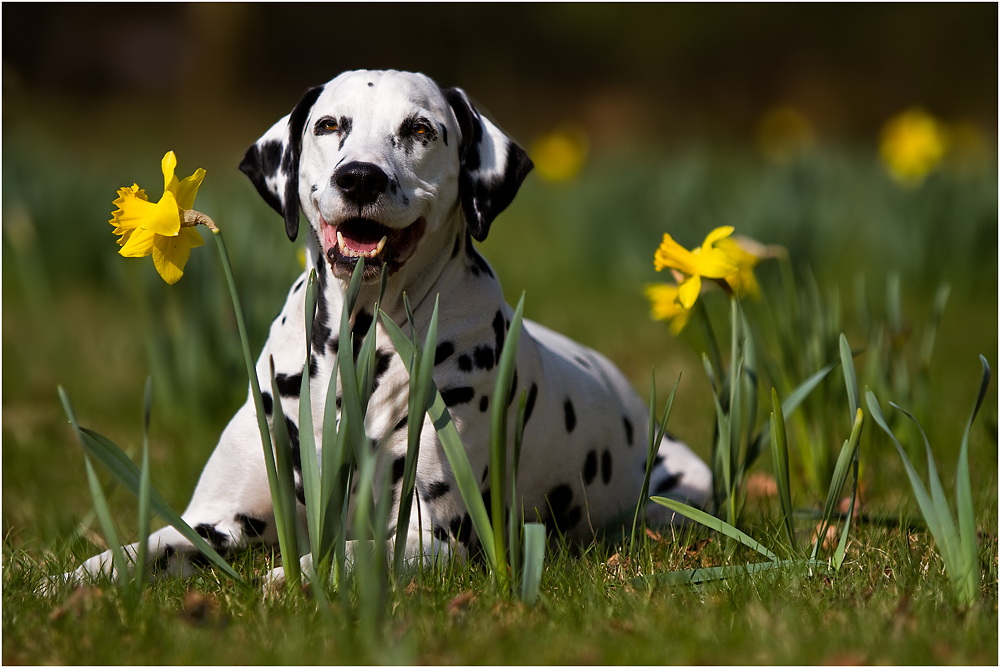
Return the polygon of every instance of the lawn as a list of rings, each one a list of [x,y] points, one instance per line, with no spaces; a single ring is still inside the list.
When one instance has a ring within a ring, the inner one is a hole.
[[[3,663],[873,663],[997,664],[997,389],[992,383],[968,445],[981,570],[981,597],[971,608],[957,604],[937,546],[923,523],[896,449],[872,421],[866,421],[859,448],[863,514],[853,525],[842,569],[797,566],[700,585],[642,586],[640,576],[698,567],[754,563],[756,554],[700,527],[649,534],[635,549],[611,541],[569,548],[550,542],[537,606],[528,608],[497,591],[483,563],[453,565],[444,572],[406,573],[388,589],[383,625],[373,631],[358,624],[355,607],[334,602],[329,615],[293,592],[270,599],[210,568],[186,580],[157,581],[137,607],[107,582],[41,599],[33,591],[41,578],[73,568],[103,547],[80,450],[61,410],[55,386],[65,386],[83,424],[109,436],[139,458],[144,378],[152,374],[155,388],[150,450],[153,482],[175,509],[183,509],[220,431],[246,396],[245,371],[223,275],[211,248],[196,250],[180,283],[166,287],[148,262],[118,257],[107,222],[117,187],[157,182],[159,156],[176,148],[184,176],[199,165],[209,169],[198,203],[226,232],[255,351],[300,269],[296,246],[287,242],[280,222],[235,168],[241,146],[257,135],[233,127],[207,151],[193,138],[183,145],[162,147],[149,135],[118,136],[111,114],[84,137],[56,142],[49,117],[14,107],[19,133],[5,135],[3,150]],[[757,270],[765,299],[744,304],[762,359],[757,424],[767,425],[772,385],[783,397],[809,374],[839,357],[830,343],[843,331],[855,352],[860,386],[874,389],[892,426],[926,477],[919,434],[887,406],[891,400],[919,415],[951,499],[962,432],[977,396],[980,352],[997,369],[997,156],[947,160],[920,185],[905,188],[888,177],[872,143],[822,145],[779,165],[740,147],[594,153],[576,179],[555,184],[532,175],[481,249],[503,282],[509,302],[526,290],[525,314],[609,355],[646,395],[655,366],[661,408],[677,374],[683,374],[668,428],[708,459],[716,423],[711,388],[700,358],[706,342],[694,322],[676,337],[650,317],[642,286],[659,279],[651,258],[665,231],[690,248],[718,224],[787,250],[789,261],[767,260]],[[788,421],[797,541],[806,550],[840,445],[850,430],[843,379],[837,370]],[[782,544],[778,502],[765,485],[751,486],[738,527],[777,552]],[[718,291],[703,297],[729,365],[728,304]],[[256,551],[231,556],[237,572],[250,581],[267,571],[273,555]],[[121,531],[134,536],[136,500],[119,489],[109,499]],[[951,287],[930,356],[922,350],[941,282]],[[752,468],[757,483],[773,473],[767,453]]]

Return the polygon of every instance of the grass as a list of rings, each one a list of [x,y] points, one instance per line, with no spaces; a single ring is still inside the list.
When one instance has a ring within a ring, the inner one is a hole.
[[[152,482],[174,509],[182,509],[222,428],[246,395],[243,361],[221,271],[209,252],[196,251],[180,284],[167,290],[149,266],[117,257],[107,225],[114,189],[131,180],[156,182],[159,149],[144,145],[120,154],[46,140],[42,123],[19,119],[21,133],[4,143],[3,338],[3,662],[8,663],[990,663],[997,663],[997,573],[996,384],[971,432],[968,453],[981,569],[980,604],[964,611],[956,605],[940,553],[925,528],[899,529],[889,523],[853,522],[843,565],[836,575],[785,570],[734,577],[704,586],[636,589],[631,579],[648,573],[756,562],[755,554],[702,529],[687,529],[634,550],[606,543],[547,552],[537,605],[527,609],[493,587],[487,564],[459,565],[402,579],[387,593],[385,636],[376,643],[360,631],[353,606],[331,596],[332,619],[318,612],[315,601],[293,596],[264,599],[255,588],[241,588],[216,569],[151,585],[138,611],[107,584],[42,600],[32,593],[40,578],[65,572],[103,548],[80,452],[59,405],[55,385],[65,385],[81,422],[140,455],[143,381],[148,372],[155,382],[149,449]],[[897,188],[861,147],[826,147],[792,165],[771,166],[739,150],[597,156],[577,181],[556,186],[530,178],[512,207],[498,220],[482,250],[501,276],[508,298],[526,290],[525,314],[602,351],[622,367],[642,394],[649,391],[649,366],[656,365],[658,386],[668,388],[682,371],[669,426],[707,460],[711,452],[716,411],[699,355],[705,347],[695,326],[674,339],[649,319],[640,286],[659,277],[652,270],[652,252],[665,230],[690,248],[717,224],[734,224],[739,232],[788,247],[799,278],[807,264],[814,270],[827,314],[841,313],[841,328],[855,349],[871,341],[851,286],[864,273],[872,312],[887,316],[887,277],[900,274],[904,346],[893,352],[913,370],[920,364],[920,338],[942,279],[953,287],[940,324],[926,388],[928,412],[921,416],[948,494],[978,376],[977,352],[997,368],[996,164],[948,165],[916,191]],[[200,165],[210,168],[199,204],[226,232],[253,350],[258,350],[299,266],[278,220],[233,170],[222,147],[203,162],[195,147],[178,149],[183,172]],[[866,422],[860,450],[863,512],[898,519],[918,514],[901,460],[889,439]],[[798,508],[821,508],[826,492],[810,483],[799,447],[813,430],[825,431],[836,448],[850,430],[843,378],[836,370],[806,412],[804,430],[789,429],[791,501]],[[738,526],[779,555],[786,529],[776,499],[748,496]],[[124,540],[139,522],[134,498],[118,489],[107,499]],[[258,549],[229,559],[242,578],[258,581],[272,565],[272,554]],[[920,436],[903,419],[890,425],[925,472]],[[758,271],[767,295],[780,295],[781,274],[774,262]],[[772,379],[761,378],[757,427],[767,429]],[[797,545],[806,550],[815,521],[795,520]],[[713,318],[727,322],[722,299],[706,301]],[[747,320],[767,323],[764,307],[748,304]],[[877,396],[910,408],[888,383]],[[859,386],[867,382],[866,352],[856,358]],[[768,450],[752,471],[771,472]],[[763,349],[774,337],[754,335]],[[42,185],[60,183],[57,195]]]

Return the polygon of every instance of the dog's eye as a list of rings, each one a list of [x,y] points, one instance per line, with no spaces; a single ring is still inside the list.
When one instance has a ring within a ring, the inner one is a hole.
[[[418,121],[413,127],[413,133],[419,135],[423,135],[431,133],[431,128],[427,125]]]
[[[325,117],[316,122],[315,129],[315,134],[329,134],[338,132],[341,129],[337,119],[330,117]]]

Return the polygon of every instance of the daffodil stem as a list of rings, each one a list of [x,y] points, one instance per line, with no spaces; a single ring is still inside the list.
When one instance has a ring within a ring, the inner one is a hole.
[[[702,300],[698,299],[695,303],[695,308],[697,309],[698,317],[703,329],[709,355],[717,373],[721,379],[723,372],[722,359],[716,336],[712,327],[708,312]]]
[[[185,211],[185,220],[189,214],[196,214],[204,219],[192,224],[204,224],[211,229],[218,248],[233,304],[255,407],[256,416],[266,463],[268,480],[278,532],[279,543],[286,580],[292,591],[296,591],[300,576],[297,541],[294,532],[294,524],[289,526],[289,517],[294,522],[294,509],[290,510],[284,507],[283,497],[279,489],[276,465],[265,410],[249,342],[244,316],[237,290],[231,264],[223,237],[221,232],[208,217],[195,211]]]

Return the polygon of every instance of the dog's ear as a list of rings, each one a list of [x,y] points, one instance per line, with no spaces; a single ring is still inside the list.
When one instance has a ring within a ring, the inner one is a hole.
[[[260,194],[268,204],[284,217],[286,232],[290,240],[294,241],[298,233],[299,213],[298,178],[300,153],[305,122],[315,101],[323,90],[323,86],[309,88],[289,115],[282,118],[248,149],[238,168],[249,177]]]
[[[458,88],[441,88],[442,92],[456,116],[461,133],[461,141],[459,146],[460,164],[459,192],[469,232],[479,242],[486,238],[492,221],[511,203],[524,179],[533,166],[525,151],[488,120],[479,113],[469,100],[465,92]]]

